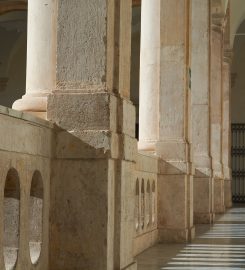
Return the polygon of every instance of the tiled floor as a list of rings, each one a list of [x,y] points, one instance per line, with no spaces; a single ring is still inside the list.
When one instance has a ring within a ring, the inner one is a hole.
[[[137,257],[138,265],[138,270],[194,270],[198,269],[205,270],[222,270],[231,269],[236,270],[245,268],[245,204],[244,207],[237,206],[227,211],[224,215],[217,217],[215,224],[211,226],[207,225],[200,225],[196,227],[197,237],[191,244],[185,244],[158,245],[149,249]]]

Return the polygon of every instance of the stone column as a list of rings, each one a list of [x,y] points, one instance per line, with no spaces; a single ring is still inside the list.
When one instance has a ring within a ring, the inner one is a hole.
[[[131,23],[132,0],[63,0],[57,2],[57,37],[55,81],[55,86],[52,92],[48,97],[47,118],[59,127],[57,131],[56,158],[53,162],[51,183],[50,246],[50,269],[85,269],[90,270],[137,269],[133,257],[134,213],[135,194],[134,185],[134,167],[137,150],[137,142],[135,138],[135,109],[129,99],[130,89]]]
[[[224,184],[222,162],[222,78],[223,48],[223,44],[221,20],[219,19],[216,23],[216,19],[213,18],[212,28],[211,35],[211,79],[211,84],[210,86],[211,96],[211,148],[212,164],[214,180],[214,209],[216,213],[224,213]]]
[[[171,241],[182,242],[191,239],[194,233],[193,220],[193,183],[191,158],[190,135],[190,92],[188,88],[189,82],[188,78],[189,72],[189,1],[169,0],[163,0],[155,1],[142,0],[142,39],[140,93],[140,123],[139,146],[141,150],[152,151],[164,161],[160,162],[158,185],[158,222],[159,236],[161,241]]]
[[[139,123],[139,141],[138,146],[140,150],[152,151],[156,151],[156,144],[159,139],[159,98],[160,76],[160,4],[160,0],[154,0],[150,1],[144,0],[141,7],[141,41],[140,64],[140,78]]]
[[[47,104],[47,95],[54,89],[55,77],[55,53],[56,33],[55,34],[56,26],[56,5],[54,0],[36,0],[28,2],[28,28],[27,51],[27,62],[26,85],[26,93],[21,99],[14,102],[13,107],[14,109],[29,112],[41,118],[46,118]]]
[[[212,162],[210,152],[210,130],[211,128],[210,123],[210,80],[210,0],[196,0],[192,2],[192,31],[191,54],[191,82],[192,104],[192,132],[193,154],[193,159],[196,169],[194,179],[194,223],[212,223],[214,218],[213,203],[213,189],[212,166]]]
[[[222,160],[224,171],[224,199],[225,207],[230,208],[232,205],[232,188],[231,183],[232,179],[231,172],[231,163],[230,165],[231,157],[231,134],[230,101],[231,96],[230,93],[231,86],[230,77],[231,53],[231,50],[225,50],[224,54],[223,63],[223,71],[222,75],[223,89],[223,113],[222,146]]]

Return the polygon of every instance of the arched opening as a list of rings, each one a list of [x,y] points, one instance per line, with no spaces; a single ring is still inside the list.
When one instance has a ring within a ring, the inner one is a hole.
[[[150,218],[151,206],[150,189],[150,182],[148,179],[147,183],[146,192],[146,210],[145,208],[146,216],[146,226],[149,226],[150,222]]]
[[[26,61],[27,39],[27,11],[23,10],[26,6],[21,6],[22,9],[16,7],[12,5],[13,6],[9,6],[7,12],[0,13],[0,35],[1,39],[0,48],[0,105],[8,107],[12,107],[13,102],[21,97],[25,93],[26,83]],[[4,8],[4,5],[8,5],[8,0],[5,4],[3,0],[0,5]]]
[[[231,111],[232,133],[232,188],[232,196],[234,202],[245,202],[245,158],[244,154],[245,144],[245,106],[244,108],[245,100],[245,95],[244,91],[245,87],[245,78],[244,74],[245,66],[245,21],[243,21],[237,31],[234,42],[233,49],[233,59],[231,73]]]
[[[135,228],[137,232],[139,228],[140,218],[140,213],[139,208],[140,210],[139,194],[140,193],[139,186],[139,181],[137,178],[135,188]]]
[[[4,191],[4,244],[3,242],[4,248],[4,261],[6,270],[10,270],[14,268],[16,264],[18,256],[19,244],[19,237],[20,231],[19,233],[20,221],[20,183],[18,174],[15,169],[11,168],[7,174]]]
[[[141,219],[140,217],[141,221],[140,221],[141,223],[141,229],[144,229],[145,223],[145,194],[144,179],[142,179],[141,186],[141,202],[140,213]]]
[[[156,191],[155,185],[155,181],[153,181],[151,191],[151,201],[152,211],[151,209],[152,213],[152,224],[155,224],[156,218],[156,194],[155,189]]]
[[[29,235],[30,239],[29,240],[30,254],[31,260],[33,264],[37,263],[41,253],[42,243],[42,235],[43,213],[43,193],[44,195],[43,187],[43,183],[41,175],[39,171],[35,171],[33,175],[32,180],[30,192],[29,211]]]

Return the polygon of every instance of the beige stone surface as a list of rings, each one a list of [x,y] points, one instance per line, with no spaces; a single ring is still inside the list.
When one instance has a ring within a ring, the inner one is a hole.
[[[220,214],[220,213],[224,213],[225,209],[224,198],[224,180],[220,178],[214,178],[214,209],[215,213]]]
[[[29,269],[49,269],[49,223],[50,201],[50,177],[51,173],[50,162],[53,153],[52,149],[53,141],[53,132],[51,124],[27,114],[5,109],[1,106],[0,111],[0,119],[2,127],[0,131],[0,163],[1,171],[0,176],[2,185],[0,187],[2,195],[6,178],[9,169],[14,168],[18,174],[20,182],[20,214],[19,241],[18,258],[16,266],[16,270]],[[30,195],[31,183],[33,175],[35,171],[39,171],[41,175],[43,183],[44,191],[42,222],[42,245],[41,254],[36,265],[32,265],[31,261],[29,243],[30,239],[29,225],[30,227],[29,204],[31,199]],[[1,257],[0,268],[4,269],[4,261],[2,256],[4,247],[0,244]],[[1,209],[0,214],[0,220],[3,220],[3,212]],[[0,242],[3,243],[2,238],[4,234],[0,233]],[[1,196],[0,200],[3,205],[3,197]],[[3,232],[2,222],[0,228]]]
[[[158,231],[156,228],[155,230],[148,232],[142,235],[138,236],[134,239],[134,247],[133,252],[134,256],[138,255],[139,254],[143,251],[150,247],[154,246],[157,242],[158,244]]]
[[[222,72],[222,34],[220,26],[213,25],[211,35],[211,78],[210,76],[211,84],[210,88],[211,98],[211,153],[213,162],[212,166],[216,177],[222,177],[222,133],[222,76],[221,78]]]
[[[232,206],[232,180],[226,180],[225,178],[224,183],[224,203],[226,208],[231,208]]]
[[[193,201],[187,196],[188,192],[192,192],[193,181],[192,176],[183,174],[185,175],[163,175],[159,176],[158,181],[158,224],[159,234],[160,240],[165,241],[170,241],[179,242],[187,241],[192,238],[191,232],[193,225],[193,218],[192,214],[193,210]]]
[[[52,163],[53,173],[51,189],[52,196],[51,200],[50,233],[50,258],[52,258],[50,268],[53,269],[93,269],[97,268],[102,269],[113,269],[113,253],[108,254],[108,252],[113,250],[113,231],[114,217],[113,219],[114,206],[113,202],[115,177],[111,172],[110,166],[115,166],[114,162],[104,159],[96,160],[57,160]],[[96,239],[96,246],[91,240],[92,238]],[[99,258],[95,260],[96,254],[100,254]]]
[[[201,177],[195,176],[193,181],[194,201],[194,223],[197,224],[209,224],[213,222],[214,221],[214,217],[213,196],[213,179],[212,177],[204,176],[204,175]]]
[[[206,0],[142,0],[139,136],[138,149],[135,134],[136,112],[130,99],[130,72],[132,0],[115,1],[101,0],[68,0],[43,2],[39,0],[30,5],[28,50],[27,87],[26,95],[14,105],[16,109],[31,111],[31,115],[0,107],[0,177],[3,184],[9,168],[16,168],[20,178],[20,231],[17,270],[32,269],[49,270],[95,270],[137,270],[134,256],[158,242],[187,242],[192,240],[195,234],[195,223],[212,223],[215,213],[223,213],[226,207],[231,207],[231,188],[229,156],[229,66],[223,62],[222,28],[215,18],[215,25],[210,29],[210,1]],[[35,169],[41,173],[44,187],[42,249],[38,264],[32,266],[28,243],[34,233],[29,230],[30,222],[29,210],[31,179]],[[17,229],[9,239],[10,245],[16,245]],[[3,248],[0,244],[0,269],[4,269],[3,262]],[[7,236],[0,233],[0,243],[5,243]],[[47,117],[50,123],[32,116]],[[16,215],[8,231],[16,225]],[[0,209],[0,220],[4,219],[5,213]],[[4,194],[4,185],[0,185],[0,193]],[[0,231],[4,226],[0,222]],[[1,195],[0,203],[4,203]],[[7,215],[12,212],[8,208]]]

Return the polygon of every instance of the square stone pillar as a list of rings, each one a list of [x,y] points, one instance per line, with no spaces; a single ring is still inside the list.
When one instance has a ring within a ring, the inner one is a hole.
[[[56,79],[54,88],[48,99],[47,117],[58,126],[57,131],[57,142],[51,182],[50,251],[50,268],[58,270],[65,269],[69,270],[82,269],[90,270],[99,269],[103,270],[116,269],[137,269],[133,257],[134,215],[134,181],[133,165],[135,161],[136,150],[135,129],[135,109],[129,99],[130,82],[131,26],[131,0],[64,0],[57,3]]]
[[[141,60],[140,83],[139,148],[142,150],[151,152],[162,158],[163,162],[160,166],[158,182],[158,226],[160,241],[164,242],[169,241],[181,242],[190,240],[193,236],[194,232],[193,221],[193,172],[190,139],[191,128],[190,123],[191,120],[190,115],[191,111],[189,81],[189,1],[169,0],[153,0],[155,1],[142,0]]]
[[[211,146],[212,164],[214,179],[214,209],[215,213],[223,213],[225,209],[224,204],[224,182],[222,160],[222,74],[223,52],[223,38],[221,21],[220,17],[212,17],[211,45],[211,83],[210,87],[211,95]]]
[[[193,160],[196,168],[193,185],[194,197],[194,223],[212,223],[214,218],[213,199],[213,186],[212,165],[212,161],[210,153],[211,148],[210,139],[211,124],[210,119],[210,0],[196,0],[192,2],[192,30],[191,53],[191,83],[192,105],[192,132],[193,154]]]

